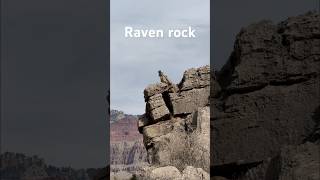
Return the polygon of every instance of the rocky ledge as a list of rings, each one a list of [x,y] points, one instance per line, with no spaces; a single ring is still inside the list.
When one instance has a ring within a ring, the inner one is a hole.
[[[229,60],[220,72],[213,72],[211,100],[211,176],[220,176],[220,179],[253,180],[261,179],[268,180],[320,180],[320,174],[320,63],[320,20],[318,12],[310,12],[303,15],[290,18],[278,24],[267,21],[262,21],[243,28],[236,38],[234,49]]]
[[[150,180],[157,179],[179,179],[183,180],[192,179],[209,179],[210,155],[210,112],[209,107],[210,101],[210,66],[205,66],[198,68],[193,68],[185,71],[181,82],[177,85],[173,83],[163,74],[159,73],[161,81],[162,82],[150,85],[144,90],[144,94],[146,105],[146,113],[139,118],[138,125],[138,129],[143,135],[143,141],[148,153],[148,160],[152,167],[147,167],[138,175],[139,179],[146,179]]]

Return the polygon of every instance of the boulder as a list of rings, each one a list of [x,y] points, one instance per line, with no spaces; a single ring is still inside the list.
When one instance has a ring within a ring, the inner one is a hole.
[[[182,81],[179,84],[180,91],[190,90],[193,89],[202,88],[206,87],[210,85],[210,67],[209,65],[198,68],[192,68],[184,72]]]
[[[150,97],[147,103],[147,113],[149,116],[151,120],[154,123],[169,116],[170,116],[170,112],[163,98],[162,94],[157,94]]]
[[[152,139],[156,138],[171,132],[175,130],[175,128],[183,126],[180,120],[180,118],[174,118],[176,119],[172,119],[169,121],[164,121],[154,124],[144,127],[143,130],[144,142],[147,147]]]
[[[164,167],[160,167],[155,169],[151,171],[150,175],[150,179],[169,180],[177,178],[179,178],[181,175],[178,169],[172,166],[168,166]]]
[[[138,175],[137,174],[137,179],[142,180],[209,180],[210,178],[209,174],[205,171],[200,168],[195,168],[191,166],[187,166],[181,173],[176,167],[172,166],[165,166],[161,167],[149,167],[145,168],[144,172],[143,172]]]
[[[195,168],[191,166],[187,166],[183,171],[182,173],[182,177],[179,179],[184,180],[210,180],[210,176],[207,172],[200,168]]]
[[[203,107],[209,104],[210,91],[210,87],[209,86],[205,88],[195,89],[194,89],[187,91],[183,91],[179,93],[171,93],[169,94],[170,98],[170,102],[172,107],[172,111],[173,115],[186,114],[188,114],[194,112],[199,107]]]
[[[163,93],[163,92],[168,90],[169,88],[168,84],[164,83],[155,83],[157,84],[152,84],[146,87],[144,91],[144,96],[146,101],[149,97],[150,97],[154,95]]]

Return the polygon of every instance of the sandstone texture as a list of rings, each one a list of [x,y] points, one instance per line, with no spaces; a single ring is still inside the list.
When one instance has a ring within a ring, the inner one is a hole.
[[[138,125],[139,132],[143,134],[143,141],[148,154],[148,162],[151,164],[146,169],[137,174],[140,179],[156,180],[161,179],[191,180],[192,179],[209,179],[210,157],[210,110],[209,106],[210,102],[210,66],[203,66],[203,67],[186,70],[180,83],[176,85],[163,83],[164,82],[150,85],[144,90],[144,94],[146,105],[146,113],[139,118]]]
[[[320,179],[319,165],[320,161],[319,157],[320,121],[319,111],[320,107],[320,22],[319,12],[310,12],[303,15],[290,18],[278,24],[267,21],[256,23],[242,29],[236,38],[234,50],[225,66],[219,71],[212,71],[211,92],[211,160],[211,176],[218,176],[228,179],[239,179],[289,180]]]

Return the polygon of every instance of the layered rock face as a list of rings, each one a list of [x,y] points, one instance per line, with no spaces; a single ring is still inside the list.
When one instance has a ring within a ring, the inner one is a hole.
[[[145,89],[144,94],[146,105],[146,113],[139,119],[138,126],[139,131],[143,134],[143,141],[148,153],[148,160],[152,167],[145,169],[138,178],[151,180],[154,179],[190,179],[189,177],[198,179],[209,179],[209,163],[210,150],[209,146],[210,140],[210,112],[209,107],[210,85],[210,66],[205,66],[198,68],[193,68],[185,71],[182,81],[178,85],[163,82],[150,85]]]
[[[110,156],[111,172],[117,172],[122,171],[133,172],[138,169],[142,166],[145,166],[147,158],[147,153],[143,144],[142,135],[138,131],[136,126],[137,124],[138,118],[137,116],[125,114],[121,111],[111,110],[110,127]]]
[[[131,141],[135,141],[143,138],[142,137],[141,135],[138,131],[136,127],[137,122],[138,118],[137,116],[133,115],[124,114],[122,111],[112,110],[111,109],[110,128],[110,141],[112,142]]]
[[[230,179],[243,179],[288,180],[297,179],[302,180],[306,179],[313,180],[320,179],[320,161],[319,157],[320,149],[320,120],[319,116],[320,100],[320,24],[319,13],[310,13],[290,18],[278,24],[274,24],[268,21],[263,21],[244,28],[237,36],[233,52],[229,60],[220,72],[213,72],[211,95],[211,154],[212,176],[220,176]]]

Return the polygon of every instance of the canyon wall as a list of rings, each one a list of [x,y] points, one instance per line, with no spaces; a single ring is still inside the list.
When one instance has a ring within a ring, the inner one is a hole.
[[[116,173],[122,171],[126,172],[131,173],[137,170],[142,166],[146,166],[147,162],[147,153],[145,148],[143,144],[143,137],[138,131],[137,126],[138,116],[125,114],[121,111],[115,110],[111,110],[110,117],[110,163],[111,171]]]

